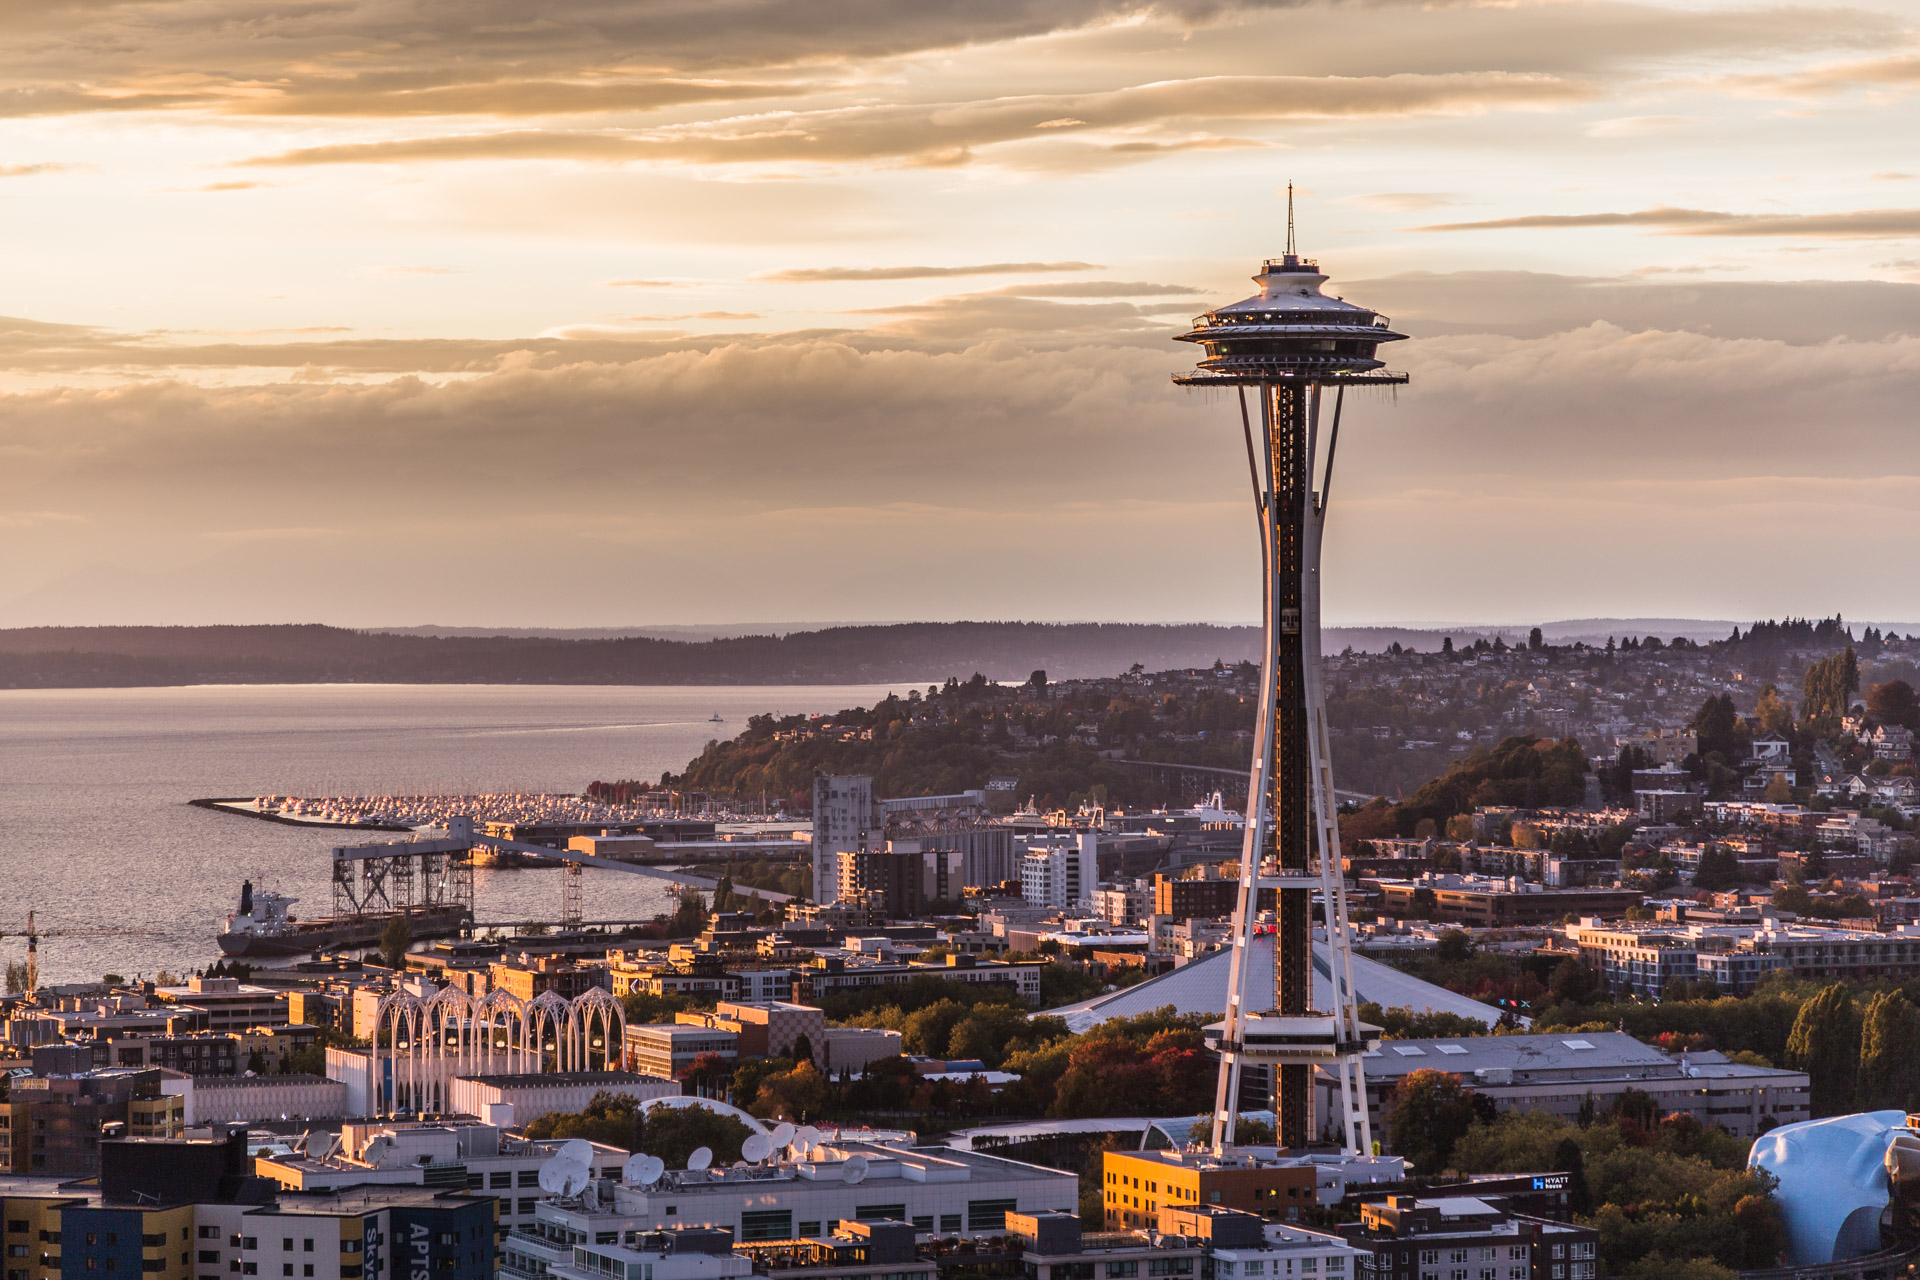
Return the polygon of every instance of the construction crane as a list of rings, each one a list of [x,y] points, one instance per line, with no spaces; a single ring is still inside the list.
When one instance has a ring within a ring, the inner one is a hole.
[[[24,934],[12,934],[0,933],[0,938],[11,936],[25,936],[27,944],[26,994],[31,995],[38,990],[39,963],[38,944],[40,938],[88,938],[142,936],[164,936],[160,930],[134,927],[103,927],[42,930],[37,928],[35,911],[28,910]]]

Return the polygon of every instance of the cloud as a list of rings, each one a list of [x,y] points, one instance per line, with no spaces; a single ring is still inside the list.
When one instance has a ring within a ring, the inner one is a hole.
[[[1796,96],[1815,96],[1870,88],[1903,88],[1920,84],[1920,56],[1903,55],[1892,57],[1832,64],[1787,74],[1731,77],[1726,82],[1733,87]]]
[[[439,265],[389,265],[372,269],[375,274],[394,276],[434,276],[467,274],[468,268]]]
[[[675,288],[688,287],[690,282],[670,280],[632,279],[606,281],[607,287],[626,288]]]
[[[671,322],[689,320],[752,320],[764,318],[760,313],[747,312],[717,311],[671,315],[638,315],[623,317],[627,322]]]
[[[73,170],[82,166],[57,162],[39,162],[22,164],[0,165],[0,177],[21,177]]]
[[[519,130],[313,146],[252,158],[243,164],[274,166],[528,158],[606,162],[654,160],[703,163],[809,161],[827,163],[889,159],[963,164],[978,147],[1031,139],[1038,124],[1052,124],[1048,138],[1095,130],[1207,120],[1318,120],[1472,114],[1499,109],[1553,109],[1597,97],[1599,88],[1556,76],[1526,73],[1477,72],[1372,76],[1215,76],[1153,83],[1094,93],[1025,95],[967,102],[897,103],[757,114],[628,132]]]
[[[1103,269],[1097,264],[1073,261],[1060,262],[1002,262],[948,267],[934,266],[792,268],[759,275],[757,279],[780,283],[808,283],[834,281],[864,281],[921,279],[996,274],[1030,274],[1086,271]]]
[[[1480,221],[1439,224],[1410,228],[1426,232],[1633,226],[1662,228],[1670,234],[1697,236],[1811,236],[1841,238],[1900,238],[1920,234],[1920,210],[1902,209],[1865,210],[1815,214],[1744,214],[1684,208],[1659,207],[1635,212],[1561,215],[1528,215]]]
[[[1764,339],[1796,345],[1818,345],[1838,339],[1871,342],[1920,333],[1920,286],[1873,281],[1656,281],[1512,271],[1473,271],[1444,273],[1416,272],[1341,283],[1343,293],[1392,315],[1396,328],[1420,338],[1469,334],[1499,334],[1523,339],[1573,331],[1599,321],[1630,331],[1686,331],[1726,338]]]
[[[275,184],[256,181],[226,181],[204,185],[193,189],[200,192],[221,192],[256,189],[269,187]]]

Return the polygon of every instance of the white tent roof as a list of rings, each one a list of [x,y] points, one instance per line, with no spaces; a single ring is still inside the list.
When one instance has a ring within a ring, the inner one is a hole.
[[[1046,1011],[1065,1019],[1070,1029],[1079,1033],[1110,1019],[1141,1014],[1171,1005],[1180,1013],[1224,1014],[1230,951],[1222,950],[1125,989]],[[1405,1007],[1417,1012],[1446,1012],[1481,1021],[1490,1028],[1499,1015],[1496,1009],[1376,961],[1354,956],[1354,984],[1360,1001],[1373,1001],[1385,1008]],[[1259,1011],[1273,1006],[1274,937],[1267,934],[1254,937],[1247,1008]],[[1314,1006],[1330,1009],[1333,996],[1327,944],[1316,938],[1313,950]]]

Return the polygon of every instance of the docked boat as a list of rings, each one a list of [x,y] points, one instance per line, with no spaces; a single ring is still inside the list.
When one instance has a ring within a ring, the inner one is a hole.
[[[300,919],[289,909],[299,899],[265,890],[256,892],[249,880],[243,883],[237,912],[231,913],[217,943],[226,956],[287,956],[348,947],[377,946],[391,920],[404,916],[414,939],[455,934],[472,920],[465,906],[447,905],[392,911]]]

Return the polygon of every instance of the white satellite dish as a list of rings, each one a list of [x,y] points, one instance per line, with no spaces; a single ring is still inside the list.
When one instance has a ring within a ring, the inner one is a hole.
[[[638,1185],[650,1186],[656,1183],[663,1177],[666,1170],[665,1162],[655,1155],[644,1155],[640,1157],[641,1163],[637,1171]]]
[[[869,1164],[865,1156],[855,1155],[848,1158],[843,1167],[843,1181],[849,1185],[861,1183],[868,1174]]]
[[[796,1131],[795,1126],[788,1122],[782,1122],[775,1127],[770,1136],[773,1144],[776,1148],[784,1148],[793,1142]]]
[[[706,1170],[712,1162],[713,1154],[710,1148],[703,1146],[692,1152],[688,1159],[686,1168],[690,1171],[699,1171]]]
[[[541,1189],[553,1195],[566,1195],[565,1188],[569,1166],[556,1158],[543,1163],[538,1172],[538,1183]]]
[[[562,1144],[556,1152],[556,1157],[566,1163],[584,1168],[590,1167],[595,1153],[594,1147],[590,1142],[580,1139],[572,1139]]]
[[[742,1155],[744,1160],[750,1163],[758,1163],[772,1154],[775,1145],[773,1139],[766,1135],[757,1133],[750,1135],[742,1144]]]
[[[576,1196],[591,1186],[593,1182],[590,1171],[574,1165],[562,1165],[560,1171],[563,1182],[559,1195],[564,1198]]]
[[[820,1132],[816,1127],[809,1125],[803,1125],[794,1134],[791,1139],[791,1145],[798,1149],[803,1156],[810,1154],[820,1137]]]
[[[304,1149],[307,1155],[314,1159],[324,1159],[330,1152],[334,1138],[332,1134],[324,1132],[316,1132],[305,1135]]]

